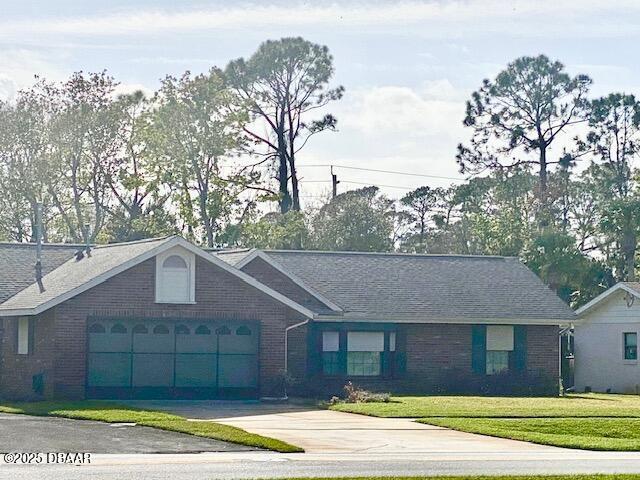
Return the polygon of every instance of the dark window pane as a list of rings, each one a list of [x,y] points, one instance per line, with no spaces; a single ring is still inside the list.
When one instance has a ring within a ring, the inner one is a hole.
[[[248,327],[244,326],[242,326],[236,329],[236,335],[251,335],[251,331]]]
[[[111,333],[118,334],[126,334],[127,330],[125,326],[121,323],[117,323],[112,326],[112,327],[110,331]]]
[[[340,375],[339,352],[322,352],[322,359],[323,375]]]
[[[624,333],[624,360],[637,360],[637,333],[633,332]]]
[[[140,334],[147,334],[148,332],[148,330],[146,326],[142,324],[139,324],[133,327],[133,333]]]
[[[169,333],[169,329],[164,325],[156,325],[153,330],[153,333],[156,334],[167,334]]]
[[[94,323],[88,328],[89,333],[105,333],[105,328],[102,324],[98,323]]]
[[[201,325],[196,328],[195,333],[197,335],[209,335],[211,334],[211,330],[206,326],[205,325]]]

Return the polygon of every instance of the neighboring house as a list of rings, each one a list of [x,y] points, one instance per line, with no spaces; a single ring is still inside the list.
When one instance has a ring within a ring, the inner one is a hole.
[[[575,387],[577,391],[588,391],[626,393],[640,393],[640,367],[638,363],[638,336],[640,332],[640,283],[631,282],[629,283],[621,282],[612,287],[576,311],[577,317],[574,330],[575,378]]]
[[[35,245],[0,244],[0,396],[12,398],[232,398],[282,395],[285,379],[293,376],[298,393],[332,394],[350,380],[377,390],[418,392],[477,390],[486,382],[500,384],[503,390],[557,391],[559,371],[558,326],[572,322],[573,312],[517,259],[504,257],[247,250],[208,252],[177,236],[94,247],[44,245],[42,289],[34,279]]]

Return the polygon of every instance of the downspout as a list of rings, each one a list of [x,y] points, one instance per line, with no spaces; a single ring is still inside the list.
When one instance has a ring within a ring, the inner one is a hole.
[[[285,376],[284,381],[284,395],[283,399],[286,400],[288,399],[286,381],[287,383],[288,365],[288,336],[290,331],[308,324],[311,319],[306,319],[306,320],[293,325],[289,326],[285,328],[284,343],[284,372]]]

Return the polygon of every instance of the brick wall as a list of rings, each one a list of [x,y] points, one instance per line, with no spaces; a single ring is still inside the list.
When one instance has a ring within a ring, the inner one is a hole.
[[[3,333],[0,337],[0,397],[10,399],[25,399],[34,400],[52,397],[53,393],[54,362],[55,356],[55,344],[52,340],[54,336],[54,320],[53,311],[51,310],[35,317],[33,348],[28,355],[17,355],[17,340],[18,318],[11,317],[2,319],[2,327]],[[44,381],[44,390],[43,395],[36,394],[33,389],[33,375],[43,375]]]
[[[530,390],[538,393],[557,394],[559,350],[557,326],[527,326],[526,375],[521,373],[510,377],[494,377],[475,374],[472,370],[472,326],[461,324],[399,324],[397,328],[397,361],[405,364],[390,378],[377,377],[325,378],[320,375],[300,386],[300,391],[306,391],[321,397],[340,394],[345,383],[350,380],[356,385],[375,391],[406,393],[463,393],[482,392],[484,388],[491,389],[491,381],[507,383],[499,390],[509,394],[509,389],[516,393]],[[539,385],[530,385],[526,382],[539,382]]]
[[[49,372],[45,379],[47,392],[57,397],[82,398],[84,394],[86,367],[86,317],[93,315],[118,316],[135,316],[140,318],[175,317],[218,319],[259,320],[261,324],[260,353],[260,394],[269,395],[279,394],[275,390],[280,383],[278,379],[284,367],[284,331],[286,326],[301,321],[302,316],[229,273],[196,256],[196,304],[192,305],[155,304],[155,258],[148,260],[61,304],[46,313],[46,320],[39,319],[37,331],[42,333],[44,328],[50,329],[42,338],[46,345],[41,348],[41,356],[23,360],[13,353],[11,344],[5,351],[7,340],[3,344],[3,372],[16,371],[15,376],[23,376],[24,380],[8,387],[15,396],[25,396],[31,388],[31,373],[44,368]],[[8,333],[3,336],[9,339],[13,337],[14,321],[8,320]],[[2,385],[10,385],[12,379],[7,376]]]
[[[559,378],[559,363],[560,359],[559,344],[559,328],[555,326],[534,326],[527,326],[527,371],[532,374],[539,374]]]
[[[312,295],[289,278],[260,258],[256,258],[242,268],[242,270],[264,284],[302,305],[315,311],[324,311],[328,308]]]

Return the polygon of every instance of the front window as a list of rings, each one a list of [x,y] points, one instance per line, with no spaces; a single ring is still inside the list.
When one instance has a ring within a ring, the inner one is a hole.
[[[486,351],[486,375],[492,375],[497,374],[508,370],[509,366],[509,351]]]
[[[504,372],[509,370],[509,358],[514,349],[514,331],[513,326],[507,325],[488,325],[486,331],[486,375],[492,375]]]
[[[322,335],[322,370],[325,375],[336,375],[340,374],[339,351],[339,332],[335,331],[325,331]]]
[[[624,360],[637,360],[637,332],[629,332],[624,334]]]
[[[347,339],[347,376],[377,376],[381,375],[381,354],[384,350],[384,332],[348,332]]]
[[[349,352],[347,360],[347,374],[350,376],[377,376],[381,374],[381,361],[380,352]]]

